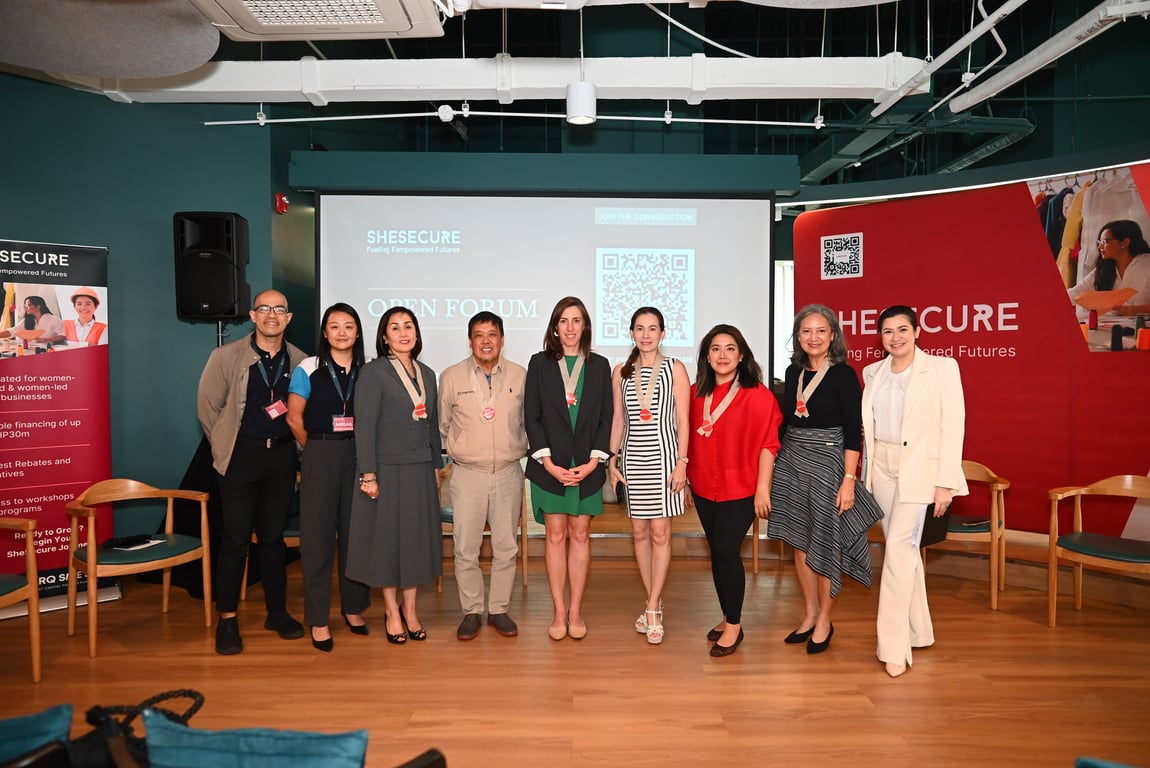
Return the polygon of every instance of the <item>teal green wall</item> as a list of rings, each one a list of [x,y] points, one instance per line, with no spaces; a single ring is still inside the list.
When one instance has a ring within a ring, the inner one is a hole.
[[[105,246],[109,249],[109,299],[106,305],[110,336],[112,463],[115,476],[130,476],[161,487],[178,486],[201,437],[195,414],[196,387],[203,364],[216,342],[216,325],[183,323],[175,317],[172,215],[176,211],[215,210],[238,212],[250,221],[251,260],[246,273],[254,291],[268,284],[272,276],[269,222],[271,207],[268,132],[231,128],[206,128],[199,121],[249,117],[249,107],[117,104],[107,98],[9,76],[0,76],[0,99],[9,109],[0,132],[0,236],[11,239]],[[246,327],[232,327],[233,338]]]

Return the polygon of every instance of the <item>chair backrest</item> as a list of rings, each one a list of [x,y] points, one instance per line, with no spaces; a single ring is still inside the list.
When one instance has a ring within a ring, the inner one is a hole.
[[[978,482],[988,484],[992,490],[1007,490],[1010,486],[1010,481],[999,476],[986,466],[978,462],[963,459],[962,463],[965,479],[969,482]]]
[[[198,501],[207,500],[209,493],[201,491],[174,489],[159,489],[136,480],[119,478],[100,481],[89,487],[67,505],[72,510],[80,507],[89,508],[114,502],[141,499],[168,498],[177,498]]]
[[[1111,496],[1150,499],[1150,477],[1138,475],[1119,475],[1103,479],[1084,486],[1070,486],[1051,489],[1048,494],[1049,498],[1054,501],[1077,496]]]

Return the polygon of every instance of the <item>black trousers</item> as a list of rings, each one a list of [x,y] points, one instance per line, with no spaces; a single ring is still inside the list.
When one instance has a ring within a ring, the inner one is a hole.
[[[217,608],[222,614],[237,610],[245,563],[253,531],[257,537],[256,551],[259,561],[268,615],[286,613],[286,555],[283,534],[290,511],[297,465],[295,443],[289,440],[267,446],[266,439],[239,436],[236,442],[226,475],[220,477],[219,483],[223,521],[219,551],[216,556]]]
[[[741,549],[746,535],[754,519],[754,497],[721,502],[712,501],[696,495],[693,500],[711,552],[711,564],[712,576],[722,612],[728,623],[741,624],[741,614],[745,593],[745,570],[741,554]]]
[[[346,578],[348,538],[353,494],[358,493],[354,440],[333,440],[308,439],[301,460],[300,513],[301,553],[305,599],[305,624],[313,626],[327,626],[329,622],[333,560],[338,551],[340,611],[345,614],[360,614],[370,605],[370,587]]]

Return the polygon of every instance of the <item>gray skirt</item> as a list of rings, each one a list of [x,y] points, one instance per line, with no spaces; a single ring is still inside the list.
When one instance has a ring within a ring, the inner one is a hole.
[[[433,463],[377,465],[380,495],[375,501],[357,489],[353,502],[348,539],[347,578],[370,586],[408,588],[432,582],[442,574],[442,536],[441,515]]]
[[[882,510],[861,482],[856,483],[854,506],[840,515],[835,506],[835,499],[845,473],[842,428],[815,429],[787,428],[775,465],[771,494],[771,509],[767,530],[770,538],[781,539],[806,555],[807,563],[816,573],[831,580],[831,596],[841,591],[843,573],[869,588],[872,580],[870,555],[866,535],[867,529],[883,517]]]

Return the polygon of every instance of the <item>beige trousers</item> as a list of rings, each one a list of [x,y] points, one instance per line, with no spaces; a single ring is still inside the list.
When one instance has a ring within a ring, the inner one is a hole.
[[[451,475],[451,499],[454,515],[453,532],[455,573],[461,607],[464,614],[475,613],[482,614],[484,610],[484,582],[479,560],[485,525],[490,528],[492,551],[491,582],[488,604],[490,614],[507,613],[514,583],[518,551],[517,530],[524,486],[522,470],[517,462],[501,472],[494,473],[456,464]]]
[[[926,505],[919,503],[899,503],[898,498],[898,472],[900,445],[875,440],[875,454],[869,468],[872,475],[873,495],[885,514],[881,522],[885,540],[884,558],[880,585],[877,624],[877,657],[885,663],[912,665],[912,647],[927,647],[935,642],[927,599],[924,568],[919,546]]]

